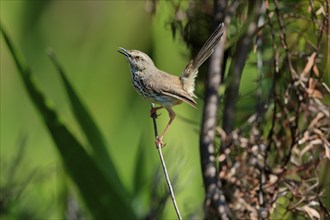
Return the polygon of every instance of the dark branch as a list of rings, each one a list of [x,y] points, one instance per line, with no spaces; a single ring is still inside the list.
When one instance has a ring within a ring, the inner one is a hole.
[[[214,143],[217,114],[218,104],[218,91],[221,81],[224,52],[225,41],[226,37],[226,26],[223,27],[224,32],[222,39],[214,51],[213,55],[211,56],[209,69],[206,80],[205,101],[200,137],[200,150],[202,171],[205,190],[206,194],[205,205],[205,212],[208,219],[212,212],[216,216],[222,219],[230,219],[231,214],[222,190],[221,182],[218,178],[218,172],[215,161],[216,156]],[[224,12],[227,4],[227,0],[214,0],[215,8],[215,26],[218,26],[219,23],[224,20]]]
[[[252,17],[251,21],[247,25],[246,32],[238,41],[236,48],[229,70],[228,76],[229,76],[225,93],[224,102],[223,125],[223,130],[228,134],[233,130],[235,122],[235,113],[237,100],[239,92],[239,88],[241,79],[242,72],[249,52],[252,45],[254,35],[256,34],[257,28],[257,24],[258,18],[261,12],[260,1],[255,1],[257,2],[251,3],[252,7],[249,11],[247,17]]]

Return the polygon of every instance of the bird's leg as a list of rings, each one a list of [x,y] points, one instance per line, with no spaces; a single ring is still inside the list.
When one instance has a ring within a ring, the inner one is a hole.
[[[158,110],[164,107],[161,106],[157,107],[151,108],[150,112],[150,116],[153,117],[157,118],[160,114],[157,114],[157,110]]]
[[[159,145],[162,147],[166,146],[165,145],[162,141],[162,140],[164,136],[174,119],[176,115],[174,111],[173,112],[172,108],[168,107],[166,108],[169,114],[170,119],[168,123],[165,128],[160,137],[156,137],[156,143],[157,147]]]

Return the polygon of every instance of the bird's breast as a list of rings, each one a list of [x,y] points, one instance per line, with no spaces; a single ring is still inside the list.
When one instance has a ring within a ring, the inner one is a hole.
[[[144,97],[147,98],[148,96],[148,89],[145,84],[143,78],[142,78],[140,73],[137,71],[132,70],[131,73],[131,81],[136,91]]]

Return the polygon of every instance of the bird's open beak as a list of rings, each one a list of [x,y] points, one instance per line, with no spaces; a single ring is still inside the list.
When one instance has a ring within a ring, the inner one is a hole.
[[[128,58],[131,57],[131,56],[128,50],[124,49],[126,48],[119,47],[118,52],[122,54]]]

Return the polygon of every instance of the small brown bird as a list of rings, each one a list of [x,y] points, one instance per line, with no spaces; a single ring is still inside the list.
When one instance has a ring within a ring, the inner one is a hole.
[[[220,24],[212,34],[198,53],[194,59],[190,61],[182,73],[180,77],[172,75],[158,69],[149,56],[142,52],[137,50],[128,50],[120,47],[118,51],[124,55],[128,61],[130,67],[132,84],[138,93],[153,103],[159,104],[161,106],[151,109],[151,114],[156,113],[159,109],[164,108],[168,111],[170,119],[161,136],[156,138],[156,144],[159,145],[164,146],[162,140],[166,132],[176,116],[172,108],[175,105],[181,104],[183,102],[187,103],[195,108],[197,102],[193,99],[198,97],[194,94],[195,86],[195,78],[197,77],[198,69],[213,52],[214,48],[220,40],[223,33],[222,28],[223,24]]]

